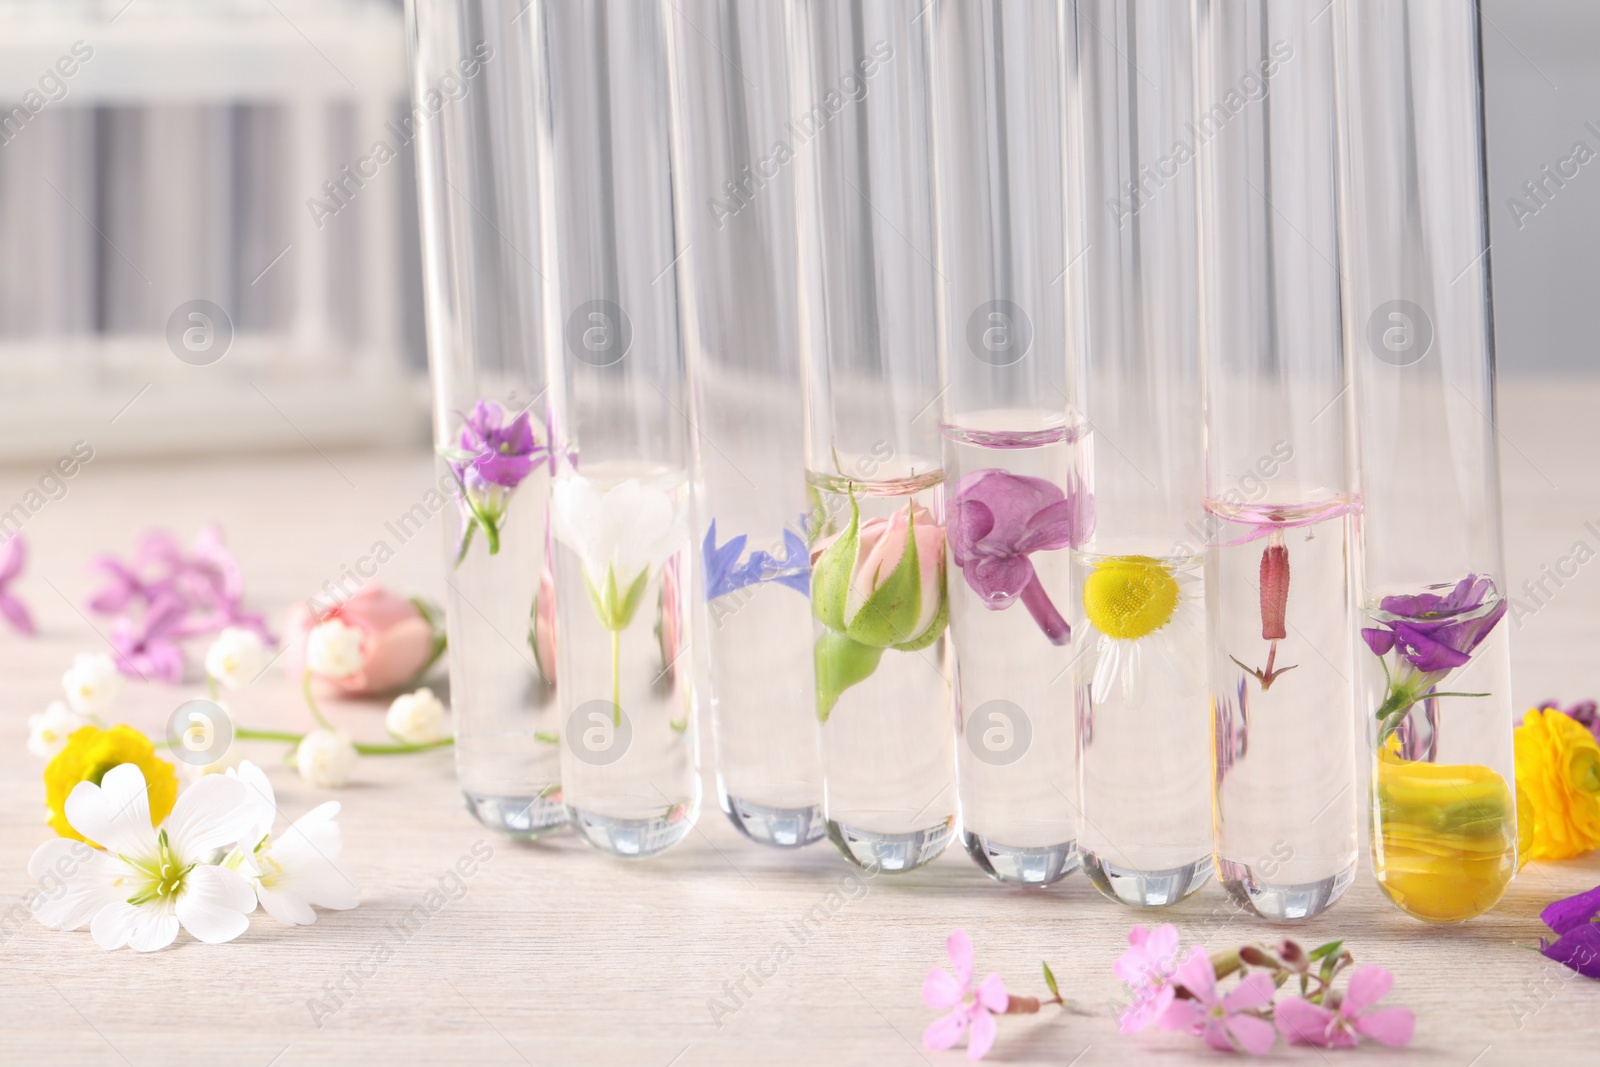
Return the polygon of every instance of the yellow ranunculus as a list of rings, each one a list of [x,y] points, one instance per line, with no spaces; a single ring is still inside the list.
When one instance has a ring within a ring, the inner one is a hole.
[[[88,841],[72,828],[65,816],[66,799],[79,782],[89,781],[99,785],[106,772],[125,762],[135,764],[143,772],[153,827],[159,825],[173,809],[178,789],[176,774],[172,765],[156,756],[152,742],[142,733],[126,725],[117,725],[107,730],[88,724],[71,733],[64,749],[51,760],[44,771],[49,824],[60,836]]]
[[[1519,814],[1532,825],[1532,843],[1526,858],[1538,860],[1568,859],[1600,847],[1600,744],[1587,728],[1557,709],[1531,709],[1515,731],[1515,759],[1518,787],[1529,808]]]

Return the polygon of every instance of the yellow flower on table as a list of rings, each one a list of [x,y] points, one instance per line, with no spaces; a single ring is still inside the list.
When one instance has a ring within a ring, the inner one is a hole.
[[[1550,708],[1530,710],[1515,731],[1515,764],[1519,793],[1529,809],[1519,813],[1531,826],[1531,846],[1527,851],[1527,859],[1554,860],[1571,858],[1600,847],[1600,744],[1588,729],[1559,710]]]
[[[131,763],[139,767],[146,783],[152,826],[159,826],[173,808],[178,792],[177,776],[172,765],[156,756],[152,742],[142,733],[126,725],[117,725],[107,730],[89,724],[73,731],[64,748],[45,767],[44,778],[50,826],[61,836],[95,844],[73,829],[65,816],[65,802],[79,782],[88,781],[98,785],[107,772],[120,764]]]

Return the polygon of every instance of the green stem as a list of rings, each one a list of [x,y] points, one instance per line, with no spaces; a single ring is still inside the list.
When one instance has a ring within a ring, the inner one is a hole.
[[[236,739],[245,740],[276,741],[297,744],[303,739],[305,735],[282,731],[257,730],[244,728],[235,728],[234,735]]]
[[[313,674],[308,667],[303,674],[303,695],[308,708],[314,720],[319,727],[330,732],[334,732],[334,728],[322,713],[315,700],[312,689]]]
[[[215,677],[207,673],[207,686],[210,699],[214,702],[220,701],[220,696]]]
[[[620,630],[611,630],[612,683],[613,689],[614,727],[621,727],[620,690]]]
[[[494,555],[498,553],[500,545],[500,538],[497,524],[493,521],[485,519],[481,521],[487,542],[489,555]]]
[[[454,566],[459,568],[465,557],[471,544],[472,538],[478,524],[475,516],[465,524],[454,562]]]
[[[404,743],[367,743],[357,742],[354,746],[359,753],[371,755],[401,754],[436,749],[453,745],[453,738],[442,738],[434,741],[414,744]]]

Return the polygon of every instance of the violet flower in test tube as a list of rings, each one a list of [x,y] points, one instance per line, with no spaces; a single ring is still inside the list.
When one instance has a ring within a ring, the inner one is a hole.
[[[512,492],[530,475],[536,462],[548,456],[548,448],[540,443],[532,427],[529,411],[524,410],[507,421],[504,410],[495,402],[479,399],[462,426],[459,450],[442,450],[461,489],[464,524],[456,560],[458,566],[468,550],[475,529],[482,527],[490,555],[499,553],[501,524]]]
[[[953,559],[984,606],[993,611],[1005,610],[1019,600],[1052,644],[1065,645],[1071,638],[1070,626],[1050,599],[1029,560],[1031,553],[1080,546],[1093,526],[1093,499],[1074,483],[1066,492],[1050,481],[989,468],[972,472],[960,481],[953,498],[950,542]]]

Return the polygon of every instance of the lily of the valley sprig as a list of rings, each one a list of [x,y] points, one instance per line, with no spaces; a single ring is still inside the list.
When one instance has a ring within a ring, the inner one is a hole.
[[[687,525],[683,507],[664,490],[630,478],[602,490],[580,474],[570,473],[557,481],[550,498],[555,539],[576,553],[581,563],[587,592],[597,621],[612,635],[612,701],[619,725],[621,714],[620,672],[621,634],[633,622],[651,580],[687,543]]]
[[[465,558],[476,530],[482,528],[490,556],[499,552],[501,525],[515,489],[533,472],[535,463],[548,457],[548,446],[540,443],[525,409],[507,421],[504,410],[494,402],[480,399],[464,418],[458,448],[442,447],[438,450],[448,464],[461,495],[463,526],[455,561],[458,567]]]
[[[826,627],[814,648],[818,719],[825,723],[844,691],[873,675],[886,649],[914,652],[931,646],[943,633],[948,617],[944,546],[946,533],[927,509],[912,503],[888,517],[862,521],[853,488],[850,493],[851,519],[845,531],[819,541],[812,549],[812,613]]]

